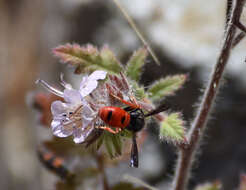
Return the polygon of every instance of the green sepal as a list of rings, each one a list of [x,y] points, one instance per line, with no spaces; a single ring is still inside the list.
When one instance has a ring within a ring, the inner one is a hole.
[[[142,100],[143,98],[147,97],[147,94],[145,92],[144,87],[140,86],[137,82],[132,81],[131,83],[133,91],[135,96],[138,100]]]
[[[175,143],[186,143],[185,132],[184,122],[181,117],[181,114],[179,113],[171,113],[170,115],[166,115],[164,120],[160,123],[160,139],[164,139],[168,141],[171,141]]]
[[[147,58],[148,53],[146,48],[141,48],[135,52],[134,53],[128,62],[126,66],[126,75],[131,79],[135,81],[139,81],[142,71],[143,65],[144,67],[146,56]]]
[[[149,96],[152,100],[158,100],[164,97],[169,95],[173,95],[175,91],[176,91],[181,88],[185,81],[186,81],[187,77],[186,75],[175,75],[173,76],[169,76],[165,78],[161,79],[153,84],[148,90]]]
[[[110,73],[116,74],[122,71],[122,66],[113,53],[109,48],[105,46],[100,51],[95,47],[91,45],[83,46],[81,46],[77,44],[66,44],[57,47],[53,49],[53,54],[60,59],[63,63],[67,63],[75,67],[75,74],[79,74],[85,70],[93,71],[98,70],[104,70],[109,72]]]

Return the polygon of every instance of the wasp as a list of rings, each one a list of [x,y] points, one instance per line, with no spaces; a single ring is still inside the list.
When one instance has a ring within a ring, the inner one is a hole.
[[[38,151],[37,151],[39,159],[44,166],[49,170],[51,171],[63,179],[73,178],[73,174],[69,171],[65,165],[65,162],[63,158],[54,154],[53,152],[44,150],[45,149],[39,148],[38,147]]]
[[[130,165],[131,167],[135,167],[137,168],[139,164],[138,159],[138,148],[136,140],[136,134],[144,128],[145,124],[145,118],[159,113],[164,111],[168,109],[170,107],[166,105],[168,104],[163,104],[156,108],[146,114],[144,114],[144,113],[140,106],[135,99],[136,98],[132,98],[133,102],[133,103],[125,100],[119,97],[112,94],[111,93],[112,96],[124,104],[128,106],[124,108],[123,109],[119,107],[109,106],[101,107],[98,114],[101,119],[103,120],[106,125],[107,126],[100,126],[99,128],[107,131],[111,133],[115,134],[125,129],[131,131],[132,131],[133,135],[132,136],[132,144],[130,161]],[[115,128],[115,130],[113,129],[111,128]]]

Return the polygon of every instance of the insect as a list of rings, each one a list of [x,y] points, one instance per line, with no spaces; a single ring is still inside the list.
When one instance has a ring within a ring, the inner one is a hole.
[[[67,179],[73,176],[73,174],[66,168],[65,163],[63,158],[58,156],[53,153],[49,151],[45,151],[44,149],[40,148],[39,147],[37,154],[38,152],[38,155],[39,159],[46,168],[62,178],[63,179]]]
[[[126,129],[133,132],[132,141],[131,155],[130,164],[131,167],[138,167],[138,149],[136,139],[136,133],[142,130],[145,124],[145,118],[159,113],[164,111],[168,109],[168,106],[165,104],[161,105],[155,109],[145,114],[144,113],[140,106],[134,98],[133,99],[133,103],[126,101],[121,98],[111,94],[113,97],[117,99],[124,104],[128,105],[127,107],[123,109],[119,107],[107,106],[103,107],[99,109],[99,116],[104,122],[108,126],[100,126],[99,128],[110,132],[115,134],[119,132],[124,129]],[[113,129],[111,128],[115,128],[115,130]]]

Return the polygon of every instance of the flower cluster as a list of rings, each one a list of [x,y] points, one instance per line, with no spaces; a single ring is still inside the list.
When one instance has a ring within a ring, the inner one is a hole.
[[[100,71],[94,71],[91,75],[83,77],[80,86],[79,90],[73,89],[71,85],[67,83],[63,80],[63,75],[61,75],[61,83],[64,88],[63,92],[51,86],[44,81],[39,79],[36,83],[40,83],[51,92],[56,95],[63,98],[65,102],[59,101],[54,101],[51,105],[51,110],[53,117],[53,119],[51,123],[51,127],[54,135],[58,137],[67,137],[73,134],[75,143],[83,143],[88,138],[92,131],[96,129],[98,126],[103,125],[103,121],[98,116],[98,112],[101,107],[108,106],[121,106],[122,103],[113,97],[115,96],[120,97],[125,100],[129,100],[132,96],[132,92],[125,76],[120,72],[120,76],[112,75],[108,75],[109,81],[98,84],[98,80],[102,80],[106,78],[107,72],[98,70]]]
[[[73,89],[71,85],[67,83],[63,80],[63,75],[61,75],[61,83],[64,88],[63,92],[51,86],[44,81],[39,79],[37,82],[42,84],[45,87],[51,92],[58,96],[63,98],[65,102],[59,101],[54,101],[51,105],[51,110],[53,118],[51,125],[52,129],[54,135],[60,137],[67,137],[73,134],[75,143],[81,143],[85,141],[85,140],[94,129],[94,124],[93,120],[96,118],[97,114],[90,106],[86,100],[86,96],[88,96],[92,91],[96,89],[98,84],[98,80],[102,80],[106,78],[107,72],[103,71],[94,71],[91,75],[83,77],[80,86],[79,90]]]
[[[79,88],[74,88],[63,80],[63,75],[61,75],[61,84],[64,90],[59,90],[51,86],[44,81],[40,79],[36,81],[52,92],[50,94],[36,93],[33,105],[40,109],[42,116],[41,121],[43,125],[50,126],[55,136],[60,137],[65,137],[72,136],[75,143],[83,143],[82,147],[86,148],[90,146],[93,151],[89,151],[78,146],[69,139],[53,138],[42,143],[42,146],[56,155],[61,155],[66,161],[63,166],[73,165],[77,168],[73,170],[74,167],[68,167],[71,174],[76,174],[69,185],[74,183],[81,184],[87,176],[91,176],[91,171],[95,169],[94,165],[86,164],[92,160],[96,160],[99,167],[117,163],[120,160],[124,160],[130,155],[130,166],[138,167],[138,147],[140,147],[146,136],[146,131],[137,129],[142,129],[150,116],[153,116],[159,127],[159,135],[161,140],[165,139],[181,147],[185,147],[186,140],[184,124],[180,112],[174,113],[167,112],[162,113],[166,108],[164,98],[173,94],[182,87],[187,78],[186,75],[177,75],[161,78],[150,85],[146,88],[139,83],[148,53],[146,47],[140,48],[134,52],[125,65],[121,64],[111,50],[107,46],[99,49],[92,45],[81,46],[77,44],[67,44],[56,47],[53,51],[54,55],[59,58],[61,62],[69,65],[74,68],[74,73],[82,75]],[[64,170],[58,170],[54,171],[57,175],[61,176],[59,172]],[[79,165],[72,161],[79,158]],[[122,156],[118,159],[108,160],[119,156]],[[86,76],[84,71],[89,72]],[[95,176],[99,173],[93,172]],[[153,103],[160,103],[158,106]],[[71,179],[66,177],[66,181]],[[106,153],[108,157],[104,156]]]

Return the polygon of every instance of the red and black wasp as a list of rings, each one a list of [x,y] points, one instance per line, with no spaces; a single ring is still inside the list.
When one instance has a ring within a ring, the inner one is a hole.
[[[59,176],[63,179],[72,179],[73,175],[67,168],[65,165],[65,162],[63,158],[54,154],[53,152],[45,150],[44,149],[39,147],[37,152],[38,154],[39,159],[44,166],[49,170]]]
[[[126,101],[121,98],[111,94],[112,96],[121,102],[126,105],[128,105],[127,107],[123,109],[119,107],[110,106],[106,106],[99,109],[99,117],[109,126],[101,126],[98,128],[103,129],[115,134],[119,132],[123,129],[126,129],[133,132],[132,139],[131,157],[130,162],[130,166],[133,167],[138,167],[138,149],[136,139],[136,133],[142,130],[145,124],[145,118],[159,113],[164,111],[168,109],[168,106],[165,104],[160,105],[160,106],[153,110],[144,115],[144,113],[140,106],[135,99],[136,98],[132,98],[133,103]],[[113,130],[111,127],[115,128],[115,130]]]

